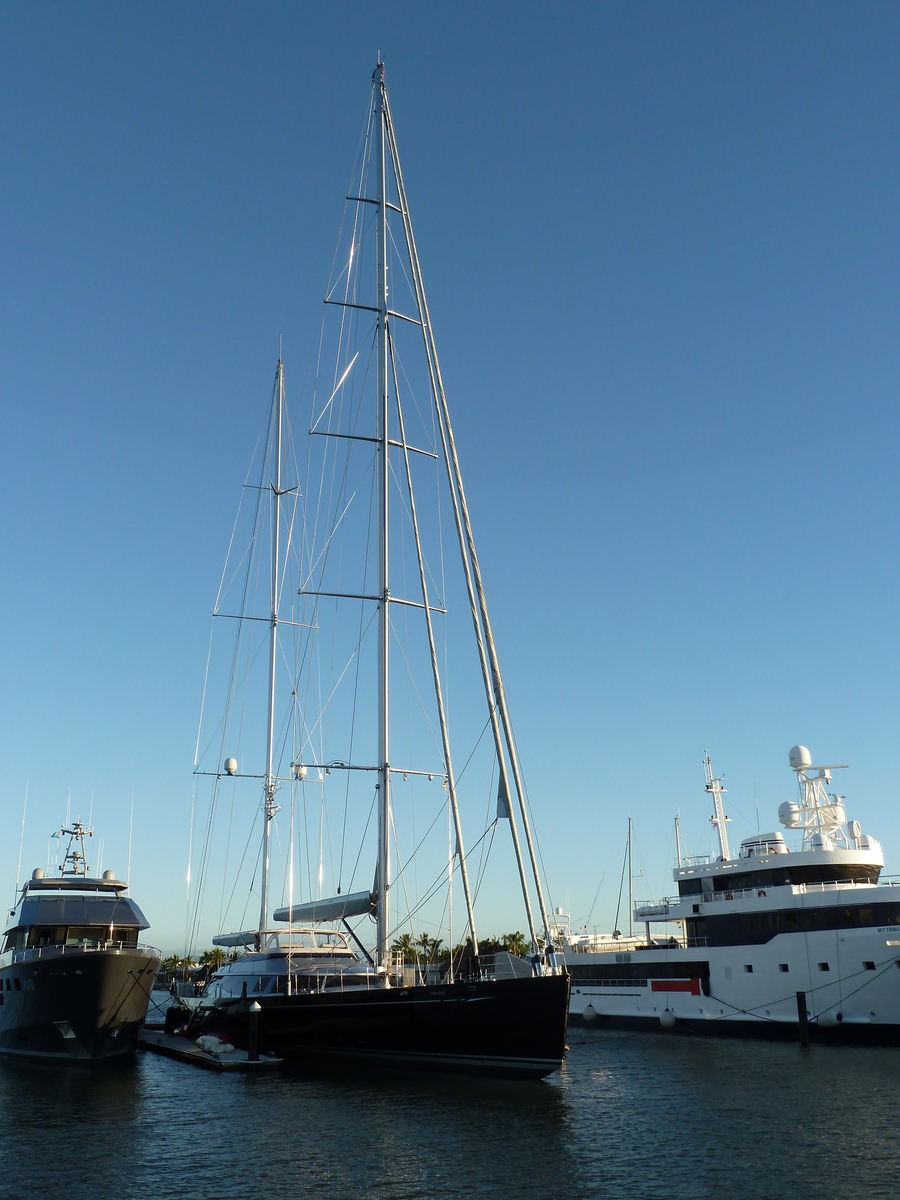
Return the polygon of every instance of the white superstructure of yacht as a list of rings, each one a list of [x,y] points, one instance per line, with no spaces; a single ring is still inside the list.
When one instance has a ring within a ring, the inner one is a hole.
[[[900,1040],[900,885],[882,874],[884,862],[881,845],[847,817],[842,796],[829,791],[835,766],[814,766],[807,748],[795,745],[788,758],[798,780],[799,800],[780,805],[779,822],[801,835],[799,849],[791,851],[781,831],[759,834],[743,840],[736,858],[729,851],[721,776],[716,778],[706,757],[707,790],[713,799],[720,856],[681,857],[673,873],[678,893],[661,901],[634,905],[633,921],[644,926],[644,935],[626,938],[562,932],[565,956],[572,979],[570,1018],[595,1026],[606,1024],[762,1036],[885,1041]]]

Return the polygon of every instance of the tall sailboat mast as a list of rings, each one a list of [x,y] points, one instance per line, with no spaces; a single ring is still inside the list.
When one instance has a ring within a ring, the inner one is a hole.
[[[389,576],[388,359],[386,243],[387,239],[385,151],[384,63],[379,62],[376,68],[375,102],[377,106],[376,152],[377,156],[376,279],[377,330],[377,420],[376,431],[378,539],[378,744],[379,790],[376,941],[376,964],[386,966],[389,954],[390,916],[390,816],[391,804],[389,750],[389,623],[390,583]]]
[[[272,484],[274,511],[272,538],[272,581],[270,631],[266,761],[266,768],[263,803],[264,814],[261,879],[260,933],[268,926],[268,896],[269,830],[271,821],[276,812],[275,797],[276,788],[273,770],[275,689],[279,585],[280,532],[282,433],[284,389],[283,384],[283,365],[279,354],[276,378],[275,451],[275,478]]]

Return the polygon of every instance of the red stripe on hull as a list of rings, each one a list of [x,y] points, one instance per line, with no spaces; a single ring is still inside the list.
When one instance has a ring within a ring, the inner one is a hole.
[[[661,980],[651,980],[651,986],[653,992],[686,992],[696,996],[700,996],[700,979],[693,979]]]

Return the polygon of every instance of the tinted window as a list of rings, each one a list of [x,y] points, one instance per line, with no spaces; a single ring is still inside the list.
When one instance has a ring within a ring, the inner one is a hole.
[[[45,926],[35,926],[28,932],[28,947],[39,947],[64,944],[66,931],[65,927]]]

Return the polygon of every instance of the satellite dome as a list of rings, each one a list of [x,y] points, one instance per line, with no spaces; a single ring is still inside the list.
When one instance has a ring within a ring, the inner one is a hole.
[[[232,757],[225,760],[224,767],[226,774],[233,777],[236,773],[237,767],[237,762],[235,758]]]
[[[786,801],[779,806],[778,813],[778,817],[781,824],[788,828],[796,828],[802,825],[803,820],[803,816],[801,808],[798,804]]]
[[[796,745],[789,751],[789,762],[792,769],[799,770],[805,770],[811,766],[811,758],[810,753],[806,747],[801,745]]]
[[[113,870],[106,870],[103,874],[102,879],[111,881],[115,879],[115,874]]]
[[[33,872],[32,879],[36,881],[44,878],[44,870],[41,868],[36,868]]]

